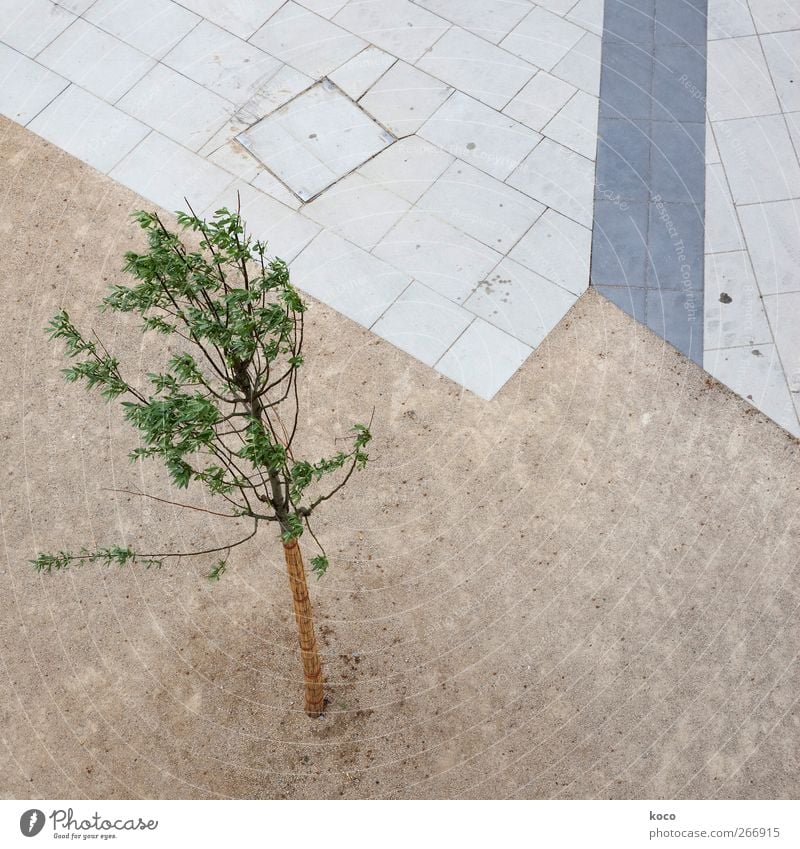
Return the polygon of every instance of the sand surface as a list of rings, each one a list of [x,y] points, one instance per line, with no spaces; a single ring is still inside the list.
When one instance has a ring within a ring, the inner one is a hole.
[[[294,625],[280,545],[268,532],[236,554],[220,584],[206,582],[207,561],[185,561],[155,570],[92,567],[41,577],[26,562],[40,550],[109,544],[191,546],[233,539],[237,526],[109,490],[136,487],[170,497],[166,477],[155,464],[132,466],[126,457],[136,438],[116,407],[61,381],[61,351],[41,331],[55,310],[65,306],[83,328],[93,327],[135,377],[165,357],[158,338],[143,345],[132,323],[94,311],[109,281],[119,280],[122,252],[142,242],[128,215],[144,201],[14,124],[0,124],[2,264],[2,557],[0,793],[22,798],[405,797],[755,798],[796,797],[800,791],[799,547],[800,461],[797,442],[592,291],[587,294],[492,403],[477,398],[316,302],[308,312],[304,446],[311,457],[329,452],[351,424],[375,412],[373,460],[365,473],[321,513],[318,529],[332,556],[329,575],[312,586],[331,699],[325,718],[311,721],[303,715]]]

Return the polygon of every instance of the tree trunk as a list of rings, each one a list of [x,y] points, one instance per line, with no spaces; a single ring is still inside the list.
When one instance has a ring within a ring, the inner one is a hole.
[[[312,718],[319,717],[323,713],[324,703],[323,678],[314,629],[313,618],[302,555],[296,539],[284,544],[284,554],[292,592],[295,618],[297,623],[305,686],[305,712]]]

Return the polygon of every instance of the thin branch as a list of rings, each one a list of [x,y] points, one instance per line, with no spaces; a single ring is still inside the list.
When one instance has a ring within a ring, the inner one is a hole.
[[[101,491],[129,494],[147,498],[163,503],[167,504],[227,518],[240,518],[240,515],[223,513],[195,506],[173,501],[159,497],[150,494],[128,489],[110,488],[102,488]]]

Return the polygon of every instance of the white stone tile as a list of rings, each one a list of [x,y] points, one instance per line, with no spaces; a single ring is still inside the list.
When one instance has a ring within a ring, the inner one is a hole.
[[[553,75],[595,96],[599,96],[601,67],[601,38],[593,33],[587,33],[583,37],[552,70]]]
[[[301,290],[327,304],[365,327],[370,327],[412,281],[410,277],[329,231],[323,231],[295,260],[291,269],[293,281]]]
[[[208,218],[218,209],[224,207],[234,211],[240,203],[240,214],[249,234],[258,240],[267,242],[269,254],[290,262],[303,250],[320,231],[320,227],[300,214],[243,181],[236,180],[220,192],[204,210],[203,215]]]
[[[719,122],[714,124],[716,138],[724,168],[728,177],[734,201],[738,205],[800,197],[800,167],[783,117],[778,115]]]
[[[374,46],[370,45],[328,76],[330,79],[352,99],[357,100],[396,62],[396,58]]]
[[[31,58],[35,56],[71,24],[75,19],[75,15],[62,6],[57,6],[48,0],[26,0],[25,4],[17,0],[0,0],[0,41]]]
[[[370,114],[398,138],[414,134],[420,127],[442,104],[452,92],[451,88],[428,74],[399,60],[360,100],[360,105]]]
[[[237,116],[232,116],[197,150],[198,154],[204,157],[208,156],[213,152],[232,140],[249,126],[235,117]]]
[[[749,6],[755,22],[757,31],[761,33],[777,32],[800,28],[800,7],[791,0],[749,0]]]
[[[283,4],[286,0],[224,0],[181,0],[181,4],[192,11],[243,39],[247,39],[273,15]]]
[[[565,16],[570,21],[581,27],[589,32],[602,37],[604,12],[604,4],[605,0],[580,0]]]
[[[788,113],[784,113],[787,123],[790,135],[797,153],[800,157],[800,111],[798,112]]]
[[[434,181],[443,173],[454,158],[434,145],[417,136],[410,136],[395,143],[357,169],[359,173],[403,198],[411,203],[415,203]]]
[[[283,67],[283,63],[254,46],[208,21],[203,21],[163,58],[163,63],[217,94],[225,98],[237,107],[246,105],[267,82]]]
[[[550,138],[592,160],[596,159],[598,116],[599,104],[598,98],[579,90],[567,104],[542,130],[543,135]]]
[[[230,174],[162,135],[153,132],[110,172],[111,177],[139,194],[169,211],[183,210],[187,208],[186,199],[197,212],[206,207],[232,181]]]
[[[332,18],[349,0],[298,0],[302,6],[327,19]]]
[[[547,209],[544,213],[514,247],[509,255],[512,259],[573,294],[580,295],[588,288],[591,241],[591,230],[560,214],[553,209]]]
[[[303,213],[315,221],[366,250],[371,250],[409,208],[409,203],[386,189],[355,172],[332,186],[315,200],[303,206]]]
[[[591,227],[593,210],[594,166],[592,162],[567,148],[549,139],[544,139],[511,175],[506,182],[546,205],[587,227]]]
[[[285,205],[297,210],[302,206],[302,202],[276,177],[266,169],[262,169],[255,178],[250,181],[254,186]]]
[[[432,366],[467,327],[474,317],[471,313],[418,282],[414,281],[410,285],[371,328],[373,332],[427,365]]]
[[[98,0],[83,14],[87,20],[151,57],[160,59],[201,20],[198,16],[171,0]]]
[[[501,46],[531,63],[537,67],[548,71],[552,70],[586,34],[584,29],[537,5],[531,12],[507,37],[500,42]]]
[[[265,167],[254,157],[235,139],[231,139],[220,146],[206,156],[208,160],[223,168],[231,174],[249,183],[253,181]]]
[[[118,102],[119,108],[161,133],[195,151],[202,147],[229,118],[234,109],[229,102],[166,66],[158,64]]]
[[[53,0],[57,6],[59,6],[76,15],[82,15],[96,0]]]
[[[419,135],[443,149],[495,177],[502,180],[509,175],[541,140],[540,134],[460,92],[455,92],[435,114],[421,128]]]
[[[459,303],[463,302],[477,284],[501,260],[501,255],[478,241],[422,210],[411,209],[373,250],[374,255],[384,260],[453,301]]]
[[[246,102],[236,110],[236,116],[248,125],[253,124],[270,114],[294,98],[314,85],[314,79],[285,64],[281,69],[268,80],[257,88]]]
[[[335,70],[361,51],[367,45],[364,41],[333,23],[290,0],[251,37],[250,42],[265,51],[315,79],[319,79]]]
[[[68,81],[0,42],[0,113],[18,123],[25,125],[30,121],[69,85]]]
[[[543,205],[466,163],[457,159],[417,202],[417,208],[425,210],[501,253],[506,253],[545,209]]]
[[[463,92],[496,109],[500,109],[510,101],[532,76],[536,70],[526,62],[459,27],[453,27],[419,60],[418,65]]]
[[[325,81],[304,93],[237,137],[243,145],[288,186],[303,201],[309,200],[391,143],[393,138],[331,83]]]
[[[763,295],[800,291],[800,206],[800,199],[740,208],[740,218],[760,290]]]
[[[491,400],[508,380],[512,377],[532,352],[530,347],[480,318],[476,319],[448,350],[435,366],[437,371],[486,400]]]
[[[536,0],[536,5],[554,13],[554,14],[565,17],[575,4],[575,0]]]
[[[741,250],[745,247],[735,208],[726,182],[724,170],[720,164],[706,166],[706,199],[705,244],[706,253],[716,253]]]
[[[706,121],[706,126],[705,141],[706,145],[705,156],[705,160],[707,165],[720,163],[721,162],[712,127],[710,121]]]
[[[448,22],[407,0],[352,0],[333,18],[336,23],[395,56],[413,64],[451,26]]]
[[[506,257],[479,285],[465,303],[466,308],[490,323],[535,349],[561,320],[577,299],[577,295],[571,293]]]
[[[509,103],[502,111],[507,115],[540,132],[577,91],[575,87],[543,71],[539,71]]]
[[[770,325],[796,411],[800,412],[800,332],[800,292],[765,296],[763,299]]]
[[[708,45],[708,71],[707,94],[708,111],[712,122],[727,119],[773,114],[779,111],[779,106],[757,36],[712,41]]]
[[[800,110],[800,30],[764,35],[761,40],[781,105],[784,111]]]
[[[755,34],[755,29],[749,9],[747,0],[708,0],[707,16],[708,20],[708,40],[714,40]]]
[[[38,55],[37,61],[99,97],[111,103],[115,102],[145,75],[155,65],[155,60],[82,19],[78,19]]]
[[[72,85],[64,91],[28,124],[29,129],[95,168],[105,173],[112,168],[148,134],[148,128],[122,112],[91,94]]]
[[[756,347],[751,346],[711,350],[704,353],[704,368],[718,380],[749,402],[782,427],[795,435],[800,435],[800,426],[775,345],[760,345]]]
[[[719,254],[707,254],[705,258],[705,272],[704,311],[705,315],[704,346],[707,349],[771,343],[772,339],[763,304],[750,264],[750,258],[745,250]]]
[[[481,2],[464,2],[464,0],[417,0],[417,4],[492,43],[497,43],[510,32],[531,9],[530,0],[481,0]]]

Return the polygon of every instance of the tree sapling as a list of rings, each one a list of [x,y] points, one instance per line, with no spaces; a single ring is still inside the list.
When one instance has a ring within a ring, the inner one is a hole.
[[[119,361],[98,341],[84,337],[62,309],[47,326],[51,338],[64,340],[72,365],[64,370],[65,379],[98,389],[107,400],[121,399],[125,419],[140,432],[140,445],[130,454],[132,461],[161,457],[176,488],[186,488],[194,480],[227,505],[225,517],[252,522],[247,535],[224,546],[184,552],[140,553],[120,544],[92,551],[41,553],[32,562],[39,571],[48,573],[84,562],[159,565],[165,558],[221,554],[208,577],[218,581],[226,568],[231,550],[256,536],[262,525],[273,523],[281,538],[292,595],[305,681],[305,711],[317,718],[324,710],[323,678],[299,539],[306,528],[317,543],[309,521],[318,507],[337,493],[368,460],[369,426],[355,423],[347,449],[315,462],[296,458],[293,449],[301,414],[297,373],[303,362],[303,318],[306,307],[290,280],[285,262],[267,256],[265,243],[251,239],[238,213],[219,209],[208,222],[191,213],[178,213],[179,228],[198,234],[200,250],[192,250],[153,213],[140,211],[134,215],[149,241],[146,253],[127,252],[123,269],[136,279],[133,285],[113,285],[100,309],[140,315],[142,331],[172,336],[178,351],[170,357],[163,371],[146,375],[146,387],[135,387],[122,374]],[[306,490],[332,473],[337,479],[330,489],[310,498]],[[311,561],[311,570],[320,578],[329,566],[323,547]]]

